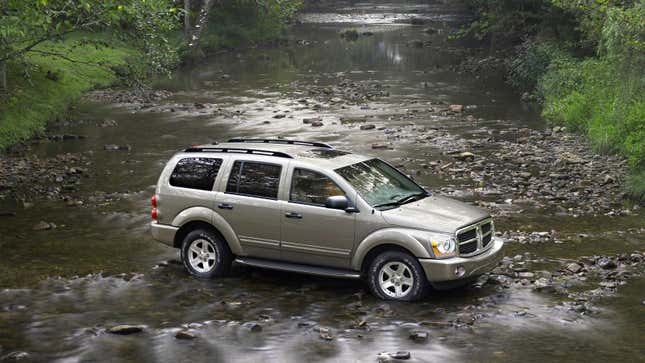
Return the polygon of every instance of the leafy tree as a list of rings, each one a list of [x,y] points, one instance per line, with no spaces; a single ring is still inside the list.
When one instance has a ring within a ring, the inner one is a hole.
[[[43,42],[59,39],[68,34],[76,32],[116,31],[132,40],[142,48],[147,59],[155,71],[164,71],[170,62],[166,33],[176,26],[180,12],[167,0],[0,0],[0,85],[3,90],[7,90],[6,72],[8,62],[27,64],[25,55],[36,52],[45,53],[36,47]],[[73,54],[63,54],[49,51],[46,55],[62,58],[74,62]]]

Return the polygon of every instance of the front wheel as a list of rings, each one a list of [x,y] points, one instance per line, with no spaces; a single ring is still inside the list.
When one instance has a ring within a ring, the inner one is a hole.
[[[426,295],[428,288],[428,283],[423,270],[415,257],[403,252],[395,251],[386,251],[377,256],[370,264],[367,277],[370,288],[375,296],[385,300],[406,301],[413,301],[421,299]]]
[[[233,260],[232,255],[226,243],[214,233],[208,230],[198,229],[187,234],[183,241],[181,251],[181,257],[184,265],[189,272],[198,277],[205,278],[209,278],[226,275],[230,272],[231,265]]]

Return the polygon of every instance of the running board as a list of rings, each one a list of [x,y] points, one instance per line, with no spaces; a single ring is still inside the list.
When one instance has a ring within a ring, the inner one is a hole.
[[[244,257],[236,257],[235,262],[242,265],[270,269],[292,272],[329,277],[349,279],[360,279],[361,275],[355,271],[342,269],[321,267],[308,265],[298,264],[288,262],[268,260]]]

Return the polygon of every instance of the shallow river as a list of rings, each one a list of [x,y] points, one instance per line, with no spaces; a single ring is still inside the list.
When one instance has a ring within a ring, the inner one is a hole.
[[[217,54],[203,64],[175,74],[172,80],[160,80],[155,87],[170,91],[169,96],[144,107],[127,103],[85,102],[76,108],[72,122],[59,128],[58,132],[85,135],[87,139],[36,144],[32,151],[41,156],[83,152],[91,162],[92,177],[83,179],[76,197],[85,204],[71,208],[61,201],[38,201],[28,209],[13,201],[2,201],[0,210],[17,209],[17,216],[0,218],[0,360],[53,361],[150,361],[301,362],[305,361],[374,362],[379,352],[410,351],[412,362],[466,361],[645,361],[645,285],[641,265],[630,272],[634,276],[592,300],[592,308],[571,310],[572,294],[596,289],[592,278],[564,282],[564,293],[546,293],[524,283],[485,284],[447,292],[437,292],[424,302],[411,304],[388,303],[374,299],[362,283],[238,268],[233,277],[210,281],[194,280],[177,263],[177,251],[155,243],[148,234],[149,202],[160,169],[173,153],[192,144],[224,140],[232,136],[283,137],[321,140],[352,151],[377,155],[413,171],[429,160],[448,159],[439,145],[413,143],[405,138],[421,128],[442,128],[455,140],[470,138],[475,126],[447,117],[414,117],[421,109],[462,103],[477,120],[477,127],[498,130],[511,127],[546,128],[537,111],[521,103],[499,77],[480,77],[455,71],[455,67],[467,54],[466,45],[446,40],[446,34],[464,22],[464,11],[445,4],[369,2],[331,8],[309,9],[289,34],[289,45]],[[629,254],[643,247],[643,217],[561,216],[540,209],[504,214],[496,224],[498,230],[558,231],[569,235],[589,234],[582,242],[521,244],[509,239],[506,253],[527,271],[557,272],[569,261],[598,254]],[[416,179],[431,189],[458,188],[469,183],[422,172]],[[145,325],[143,332],[127,336],[109,334],[106,329],[119,324]],[[365,130],[339,122],[341,117],[366,117],[376,128]],[[340,38],[340,30],[356,27],[361,35],[353,41]],[[55,229],[33,232],[32,227],[41,220],[57,224]],[[175,339],[176,332],[188,328],[197,338],[190,340]],[[322,127],[303,124],[303,118],[322,116]],[[130,151],[105,151],[107,144],[130,145]],[[428,338],[417,342],[409,337],[413,331],[428,332]],[[424,27],[405,24],[411,18],[424,19]],[[116,127],[96,127],[107,119],[116,121]],[[333,340],[321,339],[320,330],[329,329]],[[399,137],[393,138],[387,129],[402,130]],[[373,144],[391,143],[392,148],[373,148]],[[439,30],[434,34],[423,33],[425,27]]]

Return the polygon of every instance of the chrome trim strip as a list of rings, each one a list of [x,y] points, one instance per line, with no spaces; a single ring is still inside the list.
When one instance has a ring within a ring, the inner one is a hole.
[[[246,236],[240,236],[239,239],[241,243],[251,244],[258,245],[275,247],[279,247],[280,245],[280,241],[274,240],[257,238]]]
[[[494,225],[491,217],[489,217],[480,221],[457,230],[455,233],[455,237],[456,241],[459,241],[458,236],[463,233],[476,229],[476,237],[468,240],[464,242],[458,242],[458,255],[462,257],[469,257],[473,256],[478,255],[490,249],[493,244],[489,242],[486,246],[483,246],[483,239],[490,234],[492,239],[492,235],[494,231]],[[459,253],[459,247],[465,244],[473,243],[475,241],[477,242],[477,246],[476,250],[470,253],[463,254]],[[490,231],[485,234],[482,233],[481,226],[489,223],[491,224]]]
[[[351,250],[347,249],[342,249],[327,247],[323,247],[312,245],[290,242],[282,242],[282,248],[285,249],[305,251],[313,253],[319,253],[327,255],[329,254],[336,255],[345,256],[349,256]]]

